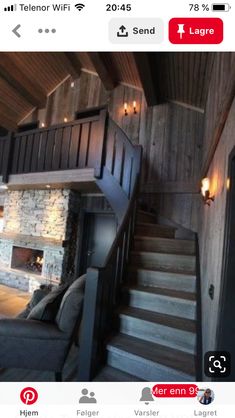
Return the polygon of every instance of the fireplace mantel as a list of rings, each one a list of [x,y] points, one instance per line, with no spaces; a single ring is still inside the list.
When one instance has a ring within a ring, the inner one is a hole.
[[[28,245],[32,245],[47,247],[66,247],[68,241],[64,240],[58,240],[53,238],[41,237],[33,236],[29,235],[25,235],[14,233],[6,232],[8,233],[0,233],[0,239],[8,240],[14,242],[15,245],[25,243],[28,247]]]

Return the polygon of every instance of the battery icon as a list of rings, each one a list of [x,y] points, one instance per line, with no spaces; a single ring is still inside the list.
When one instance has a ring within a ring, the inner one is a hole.
[[[227,3],[223,3],[225,4],[212,4],[212,11],[223,12],[228,12],[231,8],[231,6]]]

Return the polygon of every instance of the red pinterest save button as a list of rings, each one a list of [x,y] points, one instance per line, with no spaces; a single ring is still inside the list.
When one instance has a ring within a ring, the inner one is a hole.
[[[174,18],[169,21],[169,39],[171,43],[176,44],[220,44],[223,40],[223,21],[219,18]]]

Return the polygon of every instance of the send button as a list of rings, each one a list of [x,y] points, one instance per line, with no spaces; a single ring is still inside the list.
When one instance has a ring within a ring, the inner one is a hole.
[[[115,18],[110,21],[109,26],[109,38],[112,43],[119,43],[125,44],[129,43],[138,44],[159,44],[163,42],[164,32],[164,24],[162,19],[156,18],[131,18],[115,19]]]

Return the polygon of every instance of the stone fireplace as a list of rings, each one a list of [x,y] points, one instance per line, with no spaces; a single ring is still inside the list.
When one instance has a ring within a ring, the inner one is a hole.
[[[3,230],[0,234],[0,282],[7,285],[31,292],[41,284],[58,284],[61,280],[65,281],[73,267],[71,260],[71,252],[75,250],[70,248],[75,245],[71,239],[71,232],[74,228],[74,220],[78,220],[80,196],[74,192],[69,190],[50,189],[48,190],[38,190],[8,191],[4,204],[4,215]],[[72,236],[77,240],[76,234]]]
[[[31,272],[35,274],[42,275],[43,271],[43,261],[44,263],[43,251],[30,248],[21,247],[13,246],[12,249],[11,268],[26,272]]]

